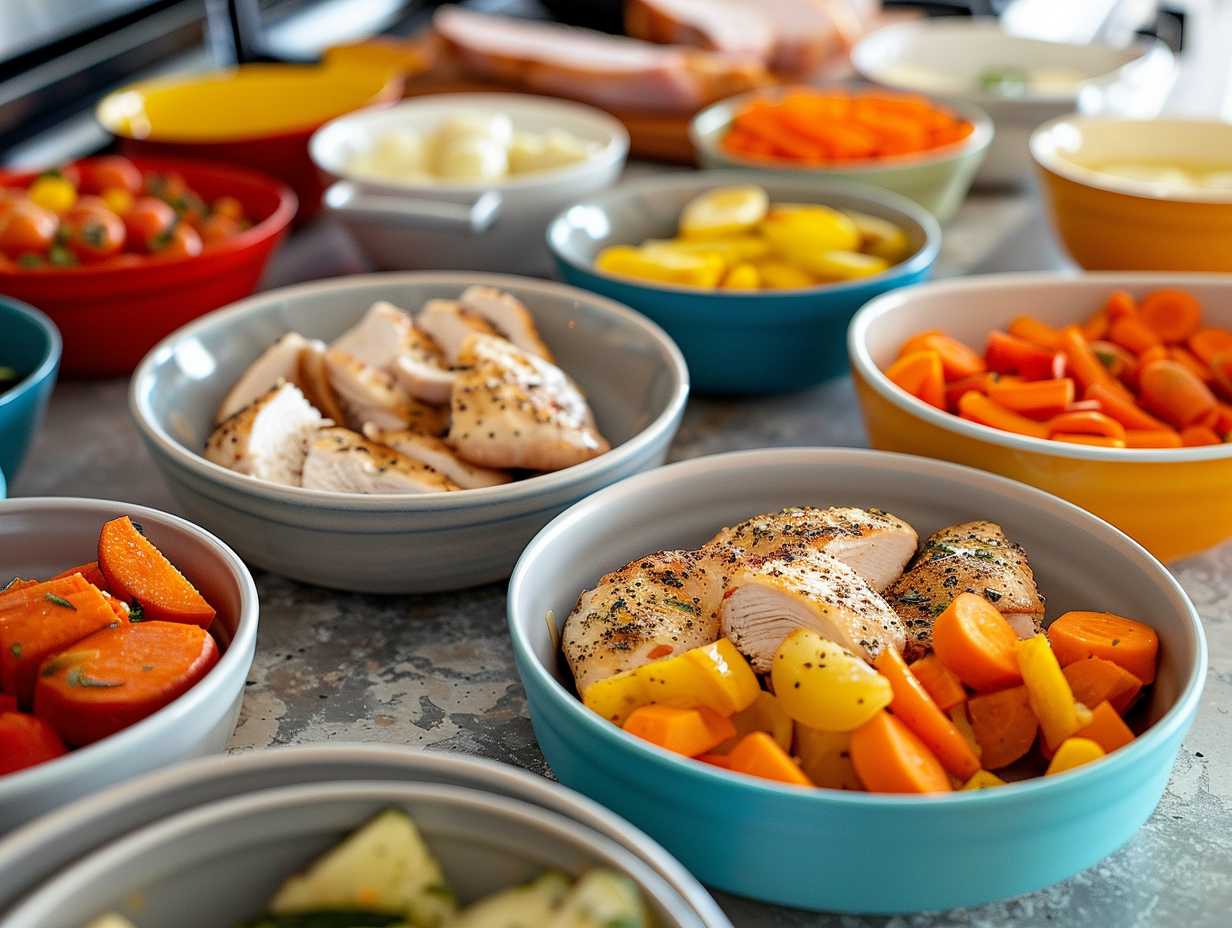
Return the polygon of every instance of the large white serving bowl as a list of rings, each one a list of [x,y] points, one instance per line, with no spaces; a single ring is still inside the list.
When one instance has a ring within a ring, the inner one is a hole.
[[[258,618],[258,596],[251,576],[237,555],[213,535],[182,519],[150,508],[118,502],[69,498],[29,498],[0,501],[0,569],[6,576],[45,577],[96,558],[98,533],[105,522],[126,514],[140,523],[149,539],[184,573],[218,611],[210,630],[223,652],[219,663],[194,687],[160,711],[108,738],[27,770],[0,777],[0,835],[48,811],[113,784],[180,761],[223,751],[235,728],[243,696],[244,684],[254,656]]]
[[[439,94],[408,100],[393,107],[360,111],[330,122],[313,135],[309,150],[316,167],[338,181],[323,194],[323,209],[341,220],[370,259],[381,269],[462,269],[524,273],[546,273],[550,265],[545,243],[546,225],[567,204],[610,186],[619,176],[628,153],[629,137],[621,122],[604,112],[579,103],[522,94]],[[348,167],[356,155],[368,150],[383,133],[406,128],[429,132],[446,118],[471,112],[508,114],[516,130],[540,132],[558,128],[595,145],[594,153],[584,161],[561,168],[515,176],[489,183],[428,182],[381,180],[358,176]]]
[[[351,591],[417,593],[463,588],[506,578],[526,542],[561,510],[605,485],[663,463],[683,412],[690,382],[683,358],[671,339],[652,322],[611,300],[564,285],[524,278],[467,273],[407,273],[355,276],[270,291],[204,317],[166,338],[141,362],[132,381],[129,407],[155,461],[187,515],[227,539],[248,562],[304,582]],[[470,284],[486,284],[513,293],[531,310],[560,367],[580,384],[613,450],[581,465],[491,488],[422,495],[361,495],[309,490],[266,483],[216,465],[201,456],[216,410],[233,382],[276,339],[291,329],[329,342],[355,323],[375,300],[385,300],[415,311],[431,298],[455,297]]]

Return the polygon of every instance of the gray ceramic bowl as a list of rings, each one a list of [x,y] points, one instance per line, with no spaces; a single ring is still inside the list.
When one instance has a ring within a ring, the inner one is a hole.
[[[401,807],[411,815],[463,904],[533,878],[546,869],[558,869],[576,876],[597,866],[613,868],[631,877],[638,885],[657,923],[665,928],[702,928],[708,923],[650,867],[620,845],[570,819],[531,804],[462,787],[433,784],[354,781],[285,787],[209,804],[150,825],[94,852],[47,883],[0,920],[0,928],[76,928],[110,910],[135,918],[142,928],[219,928],[258,915],[281,883],[384,808]]]
[[[251,575],[234,552],[207,532],[179,518],[149,508],[111,501],[30,498],[0,501],[0,572],[9,575],[44,577],[96,558],[98,531],[106,520],[127,514],[140,522],[151,540],[174,562],[219,611],[212,630],[224,652],[218,664],[190,691],[160,711],[117,734],[51,762],[0,778],[0,835],[42,813],[107,786],[185,759],[223,751],[236,725],[246,677],[253,659],[258,619],[258,597]]]
[[[525,278],[455,273],[399,273],[350,277],[272,291],[211,314],[174,333],[153,349],[134,373],[129,405],[152,456],[187,515],[226,538],[252,564],[320,586],[367,592],[426,592],[462,588],[506,578],[525,543],[558,512],[599,488],[662,463],[682,415],[688,391],[688,373],[678,349],[657,326],[617,303],[570,287]],[[268,345],[290,329],[328,341],[345,331],[379,298],[416,310],[429,298],[455,296],[472,282],[508,289],[528,305],[561,367],[580,383],[613,450],[583,465],[493,488],[414,496],[342,494],[279,486],[241,475],[207,461],[201,454],[215,411],[231,384]]]

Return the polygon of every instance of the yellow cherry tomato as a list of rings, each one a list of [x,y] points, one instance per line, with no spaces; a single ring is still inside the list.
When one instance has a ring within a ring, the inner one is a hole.
[[[129,190],[119,187],[112,187],[103,191],[101,197],[110,209],[118,215],[123,216],[131,209],[135,201],[133,194]]]
[[[33,203],[58,215],[66,213],[77,201],[77,192],[73,185],[63,177],[52,174],[45,174],[36,179],[28,189],[27,194]]]

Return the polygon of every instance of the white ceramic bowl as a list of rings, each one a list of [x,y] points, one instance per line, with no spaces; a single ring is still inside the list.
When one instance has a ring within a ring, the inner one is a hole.
[[[664,928],[704,928],[708,923],[656,872],[624,847],[564,816],[521,801],[461,787],[436,784],[351,781],[283,787],[211,803],[152,824],[90,854],[48,882],[0,920],[0,928],[77,928],[105,912],[122,912],[145,928],[220,928],[259,915],[280,884],[385,808],[404,808],[414,821],[463,904],[527,881],[552,868],[576,876],[598,866],[626,873],[638,886],[656,923]]]
[[[996,133],[976,180],[979,185],[1014,185],[1025,183],[1032,174],[1027,142],[1032,131],[1046,121],[1077,110],[1092,115],[1117,115],[1150,118],[1159,113],[1175,79],[1175,57],[1160,41],[1141,42],[1128,49],[1044,41],[1010,34],[990,19],[956,20],[950,18],[913,21],[879,29],[857,44],[851,57],[858,72],[867,79],[892,88],[955,97],[977,105],[992,117]],[[1011,98],[981,91],[979,77],[989,69],[1025,69],[1074,69],[1087,77],[1073,91]]]
[[[604,112],[582,104],[522,94],[439,94],[408,100],[394,107],[361,111],[330,122],[312,135],[309,152],[318,168],[338,181],[324,193],[323,207],[342,221],[372,262],[382,269],[460,269],[546,274],[550,265],[544,239],[548,220],[572,201],[610,186],[620,174],[628,152],[629,136],[621,123]],[[517,129],[537,132],[559,128],[597,145],[595,153],[585,161],[559,169],[522,175],[487,184],[438,182],[426,183],[383,181],[354,176],[347,167],[356,154],[367,151],[378,136],[393,129],[412,128],[426,132],[446,118],[471,111],[506,113]]]
[[[224,651],[218,664],[192,689],[163,709],[119,733],[50,762],[0,778],[0,835],[40,814],[112,784],[179,761],[223,751],[235,727],[243,695],[245,680],[253,659],[258,619],[258,597],[252,578],[236,554],[209,533],[180,518],[145,507],[116,502],[82,499],[29,498],[0,501],[0,570],[8,575],[46,577],[96,557],[98,532],[105,521],[127,514],[141,523],[147,535],[216,607],[218,614],[211,630]]]
[[[323,586],[365,592],[424,592],[462,588],[506,578],[525,543],[558,512],[600,487],[662,463],[682,415],[688,391],[688,373],[677,346],[653,322],[608,299],[559,284],[514,277],[449,273],[369,274],[267,292],[205,317],[169,336],[144,359],[133,377],[129,405],[153,458],[188,516],[226,538],[249,562],[292,578]],[[262,351],[288,330],[331,341],[355,322],[379,298],[416,311],[429,298],[454,297],[469,284],[484,284],[508,290],[527,304],[560,366],[581,385],[613,450],[582,465],[492,488],[423,495],[360,495],[308,490],[262,482],[211,463],[201,455],[216,409],[230,386]]]

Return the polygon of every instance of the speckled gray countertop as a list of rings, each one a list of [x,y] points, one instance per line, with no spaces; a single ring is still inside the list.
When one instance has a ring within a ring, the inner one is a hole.
[[[415,597],[376,597],[333,593],[258,572],[262,612],[258,648],[233,749],[330,740],[376,741],[479,754],[549,774],[532,732],[506,633],[503,584],[460,593]],[[1229,546],[1175,566],[1177,574],[1205,620],[1212,659],[1204,700],[1157,812],[1126,848],[1095,867],[1046,891],[978,909],[886,919],[800,913],[719,895],[736,926],[884,926],[926,928],[945,926],[1063,926],[1109,928],[1182,925],[1198,928],[1232,925],[1232,550]],[[45,427],[12,495],[91,495],[178,511],[129,421],[125,382],[60,384]],[[745,448],[793,445],[863,445],[864,437],[850,384],[845,379],[793,396],[743,401],[692,399],[672,452],[673,460]],[[1049,265],[1057,260],[1033,215],[1016,201],[972,200],[953,227],[947,247],[950,269],[1006,270]],[[319,274],[324,254],[332,275],[364,268],[335,229],[318,226],[289,245],[271,270],[267,285],[303,278],[309,266]],[[994,222],[1000,234],[985,234]]]

